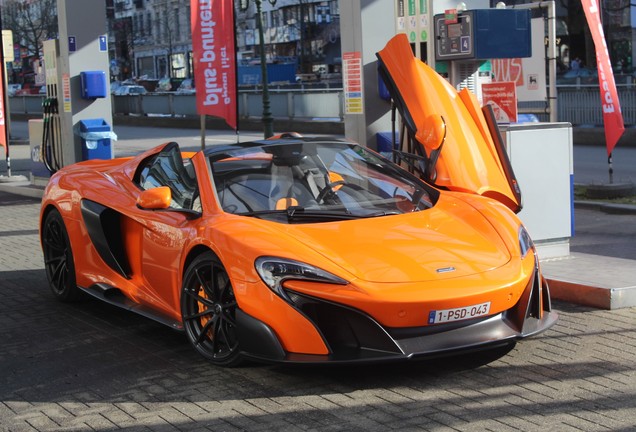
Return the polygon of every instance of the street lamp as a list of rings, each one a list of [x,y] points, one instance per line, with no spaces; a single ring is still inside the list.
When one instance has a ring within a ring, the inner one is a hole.
[[[259,37],[261,70],[262,76],[262,99],[263,107],[262,120],[264,127],[264,138],[270,138],[273,134],[273,120],[270,108],[270,104],[268,84],[267,67],[266,57],[265,53],[264,36],[262,17],[262,0],[254,0],[256,7],[257,13],[256,17]],[[244,12],[249,8],[249,0],[240,0],[239,4],[239,8]],[[271,6],[275,6],[277,0],[267,0]]]

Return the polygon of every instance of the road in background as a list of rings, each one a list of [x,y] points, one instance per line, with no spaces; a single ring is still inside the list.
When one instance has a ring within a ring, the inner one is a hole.
[[[574,146],[574,179],[575,183],[588,184],[605,184],[609,183],[609,169],[607,151],[604,145],[596,146]],[[613,168],[614,172],[613,177],[613,183],[636,183],[636,147],[624,147],[616,146],[612,156]]]
[[[200,149],[200,131],[196,129],[181,129],[126,126],[115,126],[114,131],[119,139],[113,143],[116,157],[134,155],[165,142],[176,141],[184,150],[195,151]],[[591,184],[599,184],[608,183],[609,179],[606,149],[604,145],[596,146],[574,146],[574,183]],[[614,182],[636,182],[636,147],[623,147],[617,146],[613,154]],[[25,144],[11,146],[10,151],[12,162],[12,175],[20,174],[28,176],[30,172],[29,145]],[[207,130],[206,135],[206,146],[236,142],[237,135],[230,131],[221,131]],[[12,137],[28,143],[28,125],[26,121],[13,121],[11,125],[12,131]],[[262,138],[262,132],[242,132],[238,137],[239,141],[248,141]],[[0,175],[6,175],[6,165],[3,147],[0,151]],[[550,158],[550,154],[546,154],[544,158]]]

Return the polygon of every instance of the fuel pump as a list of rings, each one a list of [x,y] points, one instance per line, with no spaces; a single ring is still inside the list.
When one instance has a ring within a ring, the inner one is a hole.
[[[46,84],[46,96],[43,101],[42,105],[43,111],[43,124],[42,143],[40,147],[40,160],[52,175],[63,166],[62,147],[58,101],[58,81],[57,66],[59,53],[57,40],[49,40],[44,42],[43,46]]]
[[[86,159],[86,147],[94,142],[83,139],[80,135],[92,131],[80,131],[82,122],[92,124],[99,120],[100,124],[108,125],[109,131],[100,130],[100,134],[111,136],[112,110],[110,94],[107,90],[109,65],[108,58],[108,37],[104,32],[106,25],[106,10],[103,0],[57,0],[57,8],[59,39],[45,41],[43,45],[45,74],[46,78],[46,97],[43,102],[42,141],[39,151],[39,160],[51,174],[63,167]],[[112,148],[109,141],[109,151],[96,156],[112,156]],[[38,174],[34,168],[32,182],[39,183]],[[38,154],[33,154],[34,162],[39,162],[36,160]],[[87,158],[95,157],[91,152]],[[81,78],[88,75],[88,81]],[[43,177],[44,182],[49,180]]]
[[[459,90],[469,88],[481,102],[481,85],[490,82],[489,59],[505,59],[532,57],[530,14],[529,9],[476,9],[474,10],[453,10],[434,16],[435,52],[436,69],[445,73],[449,81]]]

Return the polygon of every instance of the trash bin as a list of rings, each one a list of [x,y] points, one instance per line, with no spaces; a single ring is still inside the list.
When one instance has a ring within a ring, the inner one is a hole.
[[[393,150],[397,150],[399,147],[399,134],[400,133],[396,132],[395,137],[395,142],[391,143],[393,136],[393,132],[377,132],[376,135],[376,140],[377,150],[380,154],[389,159],[393,161]]]
[[[82,160],[101,159],[113,159],[113,153],[111,140],[116,140],[116,135],[112,132],[109,124],[103,119],[100,118],[96,119],[87,119],[79,121],[79,129],[77,133],[82,139]]]

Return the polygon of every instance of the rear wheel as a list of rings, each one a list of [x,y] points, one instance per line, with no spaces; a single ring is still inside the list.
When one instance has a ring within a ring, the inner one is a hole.
[[[56,298],[62,301],[75,301],[80,297],[81,291],[77,288],[73,256],[70,242],[66,228],[61,214],[56,210],[51,210],[46,217],[42,229],[42,241],[46,275],[51,289]]]
[[[236,325],[235,314],[238,307],[228,275],[220,260],[211,252],[206,252],[195,259],[186,270],[181,295],[181,308],[183,322],[186,334],[190,342],[199,353],[215,364],[222,366],[237,366],[242,360],[240,355]]]

